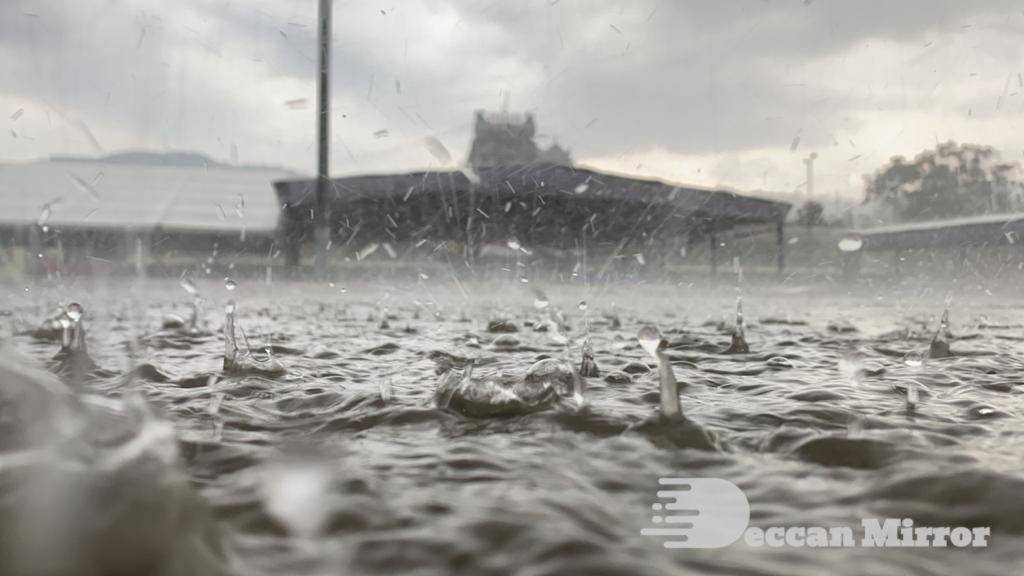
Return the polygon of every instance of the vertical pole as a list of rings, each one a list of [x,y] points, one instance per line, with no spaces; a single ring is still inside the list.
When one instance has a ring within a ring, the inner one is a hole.
[[[785,222],[783,218],[778,218],[776,226],[777,254],[777,270],[780,275],[784,273],[785,253],[785,235],[784,230]]]
[[[41,231],[39,225],[29,225],[29,251],[27,255],[26,270],[32,275],[38,276],[44,273],[44,265],[40,256],[42,252]]]
[[[476,263],[476,245],[473,232],[474,216],[476,212],[478,198],[476,194],[476,186],[471,180],[468,184],[468,200],[467,219],[465,231],[465,240],[464,257],[465,263],[472,274]]]
[[[709,233],[710,262],[711,274],[711,278],[714,279],[717,274],[717,253],[718,243],[716,234],[714,229],[712,228]]]
[[[61,235],[58,233],[56,236],[56,251],[57,253],[55,261],[55,267],[58,277],[64,277],[67,273],[67,267],[66,254]]]
[[[806,189],[807,201],[810,201],[814,199],[814,169],[813,164],[817,157],[817,153],[812,152],[804,161],[806,168]]]
[[[315,274],[322,279],[326,274],[328,247],[330,240],[330,218],[327,192],[329,172],[330,106],[330,86],[329,82],[332,0],[319,0],[318,18],[319,22],[319,69],[317,85],[317,110],[318,166],[317,171],[316,204],[314,223],[315,261]]]

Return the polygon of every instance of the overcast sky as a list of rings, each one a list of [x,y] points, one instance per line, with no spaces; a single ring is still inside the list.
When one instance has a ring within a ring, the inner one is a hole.
[[[817,192],[861,197],[863,177],[896,154],[910,156],[945,139],[993,145],[1009,160],[1024,160],[1024,33],[1024,5],[1014,1],[918,0],[758,0],[725,2],[661,0],[534,0],[514,1],[370,0],[334,3],[332,175],[438,166],[422,140],[436,136],[458,160],[466,157],[474,108],[499,109],[507,96],[511,110],[535,112],[544,144],[556,140],[571,148],[578,162],[603,169],[696,184],[789,192],[805,184],[803,157],[817,151]],[[30,160],[56,154],[102,154],[126,149],[193,150],[227,161],[276,164],[312,174],[315,168],[314,137],[316,0],[0,0],[0,161]]]

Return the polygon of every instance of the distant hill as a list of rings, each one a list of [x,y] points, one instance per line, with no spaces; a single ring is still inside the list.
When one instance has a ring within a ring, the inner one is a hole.
[[[290,171],[273,165],[233,164],[221,162],[200,153],[182,151],[156,152],[137,150],[130,150],[116,153],[101,157],[94,157],[67,155],[51,155],[49,161],[95,163],[147,166],[186,167],[211,167],[232,168],[246,170],[278,170],[286,172]]]

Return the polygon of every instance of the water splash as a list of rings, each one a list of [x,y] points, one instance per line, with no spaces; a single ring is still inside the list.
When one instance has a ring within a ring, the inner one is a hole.
[[[224,277],[224,286],[227,291],[234,291],[238,286],[237,282],[229,277]]]
[[[908,383],[906,392],[905,407],[907,412],[911,413],[915,411],[919,401],[919,393],[917,385],[914,383]]]
[[[330,512],[330,507],[324,505],[330,491],[332,475],[326,466],[312,461],[292,461],[273,464],[264,471],[260,492],[267,511],[276,519],[294,536],[302,538],[313,538],[322,532]]]
[[[929,357],[934,358],[941,358],[953,356],[950,347],[950,343],[952,336],[949,326],[949,309],[947,303],[947,307],[944,311],[941,318],[939,327],[930,344],[929,351]]]
[[[243,374],[256,374],[268,376],[276,376],[286,372],[285,367],[275,358],[271,355],[269,346],[267,350],[267,358],[263,360],[255,358],[247,341],[244,349],[240,348],[236,335],[235,322],[236,304],[234,300],[230,300],[225,307],[225,318],[223,334],[225,346],[223,361],[223,369],[224,373]]]
[[[658,359],[659,348],[662,341],[662,337],[660,331],[655,327],[651,325],[646,325],[639,330],[637,336],[638,341],[642,348],[650,354],[654,359]]]
[[[600,377],[600,370],[595,360],[593,347],[589,338],[586,338],[582,345],[582,357],[579,372],[583,377]]]
[[[637,338],[641,346],[657,360],[659,372],[660,396],[660,416],[663,420],[680,418],[682,414],[677,381],[670,361],[666,354],[667,343],[657,328],[648,324],[638,331]]]
[[[534,307],[538,310],[544,310],[548,308],[550,304],[548,297],[543,293],[538,290],[535,293]]]
[[[563,359],[547,358],[537,361],[521,376],[498,371],[487,373],[477,377],[474,370],[475,360],[471,358],[460,359],[445,353],[439,353],[435,359],[438,364],[439,379],[434,398],[438,408],[447,408],[471,417],[485,417],[521,415],[556,407],[569,407],[575,411],[585,407],[585,383],[571,364]],[[454,368],[460,360],[465,368],[460,376]]]
[[[915,350],[907,353],[904,357],[904,362],[908,367],[915,368],[922,368],[924,360],[924,355],[920,352]]]
[[[378,384],[380,400],[385,403],[390,403],[393,396],[393,380],[388,376],[387,378],[381,378]]]
[[[86,330],[84,324],[85,309],[78,302],[72,302],[65,307],[63,313],[58,320],[62,329],[61,340],[61,348],[52,359],[55,372],[76,382],[83,381],[97,366],[88,353],[86,343]]]
[[[199,292],[197,287],[192,279],[188,275],[183,275],[179,281],[179,285],[189,294],[193,296],[198,296]]]
[[[846,351],[840,358],[838,365],[840,374],[853,386],[861,386],[866,373],[863,355],[858,351]]]
[[[864,242],[862,238],[858,236],[846,236],[839,240],[838,245],[837,245],[840,251],[846,253],[851,253],[859,251],[862,249]]]
[[[226,574],[221,535],[201,499],[193,491],[181,459],[173,425],[150,409],[139,394],[126,393],[122,398],[72,393],[50,376],[29,370],[5,357],[0,362],[0,382],[15,389],[31,387],[31,403],[5,396],[4,409],[32,417],[7,419],[0,465],[6,495],[3,510],[4,554],[0,555],[0,572],[7,574],[145,574],[161,567],[174,566],[168,573],[189,574]],[[22,460],[12,462],[12,452]]]
[[[230,300],[225,307],[225,321],[223,331],[225,346],[223,368],[226,372],[234,366],[239,353],[235,330],[235,317],[236,305],[234,300]]]
[[[742,308],[742,296],[737,296],[736,305],[736,316],[735,325],[730,346],[723,352],[726,354],[746,354],[750,352],[749,347],[745,339],[745,326]]]

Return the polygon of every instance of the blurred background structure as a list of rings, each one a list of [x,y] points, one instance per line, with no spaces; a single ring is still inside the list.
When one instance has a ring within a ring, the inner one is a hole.
[[[588,273],[580,265],[591,258],[590,271],[608,275],[661,266],[696,250],[705,254],[701,264],[716,272],[724,237],[738,227],[770,228],[772,249],[759,259],[781,271],[784,264],[784,227],[789,204],[747,196],[729,190],[700,188],[612,174],[573,166],[570,152],[556,144],[543,149],[536,144],[534,115],[478,112],[474,115],[476,128],[466,168],[333,178],[327,191],[331,233],[323,248],[334,254],[335,266],[376,257],[438,260],[472,268],[490,259],[500,263],[512,254],[519,265],[561,270],[563,277]],[[47,161],[0,166],[0,200],[7,208],[0,220],[7,261],[31,273],[58,274],[131,269],[140,249],[150,273],[174,275],[198,260],[207,274],[227,261],[233,270],[272,277],[275,266],[291,274],[311,269],[315,254],[317,181],[279,168],[221,164],[197,154],[127,153],[100,158],[54,158]]]
[[[58,157],[32,163],[0,165],[0,235],[4,264],[36,274],[107,272],[133,268],[137,243],[145,251],[149,268],[156,274],[180,274],[182,267],[193,264],[201,254],[200,262],[212,264],[222,257],[249,260],[269,254],[276,235],[279,209],[269,184],[292,173],[278,168],[221,164],[197,154],[159,154],[135,152],[98,158]]]
[[[623,261],[658,265],[688,252],[697,242],[708,242],[708,266],[716,271],[719,235],[738,226],[763,225],[775,226],[775,264],[780,272],[784,264],[784,226],[789,204],[741,195],[733,191],[706,189],[606,173],[572,166],[570,153],[557,145],[541,150],[534,141],[536,127],[533,115],[489,114],[479,111],[475,115],[475,132],[466,169],[343,177],[332,180],[328,198],[334,244],[340,248],[356,246],[355,257],[361,260],[383,245],[386,254],[429,256],[443,243],[445,255],[473,267],[496,249],[500,260],[507,248],[521,257],[524,248],[533,261],[569,271],[589,256],[600,261],[605,272]],[[313,240],[316,180],[295,178],[274,184],[282,210],[280,238],[289,266],[298,267],[303,260],[303,247]]]

